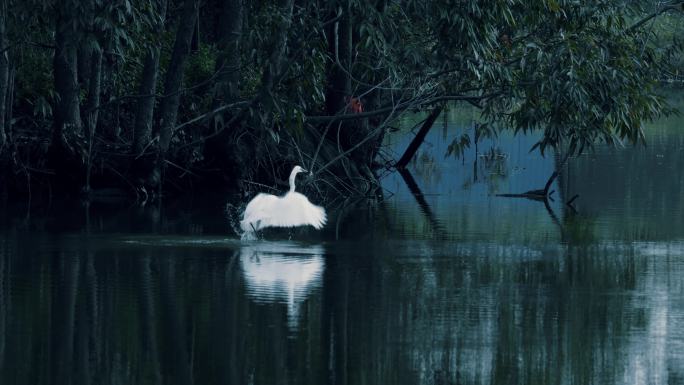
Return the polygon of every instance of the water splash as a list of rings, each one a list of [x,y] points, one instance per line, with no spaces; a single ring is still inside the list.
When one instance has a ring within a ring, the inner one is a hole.
[[[242,238],[244,235],[239,225],[240,219],[244,212],[244,204],[236,205],[231,204],[233,203],[227,203],[225,210],[226,217],[231,228],[236,234]]]
[[[240,240],[243,241],[254,241],[259,239],[255,232],[251,231],[247,231],[240,234]]]
[[[241,241],[254,241],[259,239],[257,235],[254,231],[243,231],[240,226],[240,220],[243,216],[246,205],[244,204],[235,205],[231,203],[226,204],[225,212],[229,225],[235,234],[239,236]]]

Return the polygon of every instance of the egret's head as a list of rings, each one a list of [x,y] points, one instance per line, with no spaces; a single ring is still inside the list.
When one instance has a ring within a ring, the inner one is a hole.
[[[295,189],[295,179],[297,174],[302,172],[306,172],[307,171],[300,166],[298,165],[293,168],[289,178],[290,191],[293,192]]]
[[[298,165],[297,165],[293,168],[292,173],[296,175],[297,173],[306,172],[307,172],[307,170]]]

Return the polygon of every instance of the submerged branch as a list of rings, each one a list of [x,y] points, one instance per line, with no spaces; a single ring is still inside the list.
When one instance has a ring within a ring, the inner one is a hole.
[[[404,168],[409,162],[417,151],[420,146],[423,142],[427,134],[430,130],[443,109],[443,106],[439,106],[432,111],[422,126],[419,131],[411,142],[403,155],[400,159],[396,164],[396,168]]]
[[[569,150],[563,157],[559,165],[557,170],[553,172],[547,181],[543,189],[533,190],[528,191],[523,193],[517,193],[495,194],[499,197],[518,198],[523,198],[540,201],[544,201],[546,202],[549,198],[550,193],[549,191],[552,185],[556,178],[560,175],[560,171],[565,165],[569,159],[571,153]]]

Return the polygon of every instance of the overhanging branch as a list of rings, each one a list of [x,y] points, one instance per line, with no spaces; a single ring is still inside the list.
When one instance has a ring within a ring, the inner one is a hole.
[[[431,105],[442,102],[449,101],[461,101],[476,102],[492,98],[501,94],[502,92],[499,91],[482,95],[448,95],[431,97],[421,101],[413,100],[386,107],[381,108],[371,111],[366,112],[327,116],[310,116],[306,117],[306,121],[310,123],[325,123],[352,120],[356,120],[378,116],[392,112],[401,111],[420,105]]]
[[[672,3],[668,4],[661,7],[657,10],[638,21],[630,27],[628,28],[627,32],[632,32],[637,29],[650,20],[666,12],[674,10],[684,10],[684,1],[679,1]]]

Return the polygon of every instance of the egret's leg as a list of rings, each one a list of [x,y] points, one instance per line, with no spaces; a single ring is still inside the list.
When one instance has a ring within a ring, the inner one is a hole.
[[[250,223],[250,227],[251,227],[253,232],[256,233],[257,229],[255,228],[253,223],[251,221]],[[257,225],[258,227],[258,224]]]

